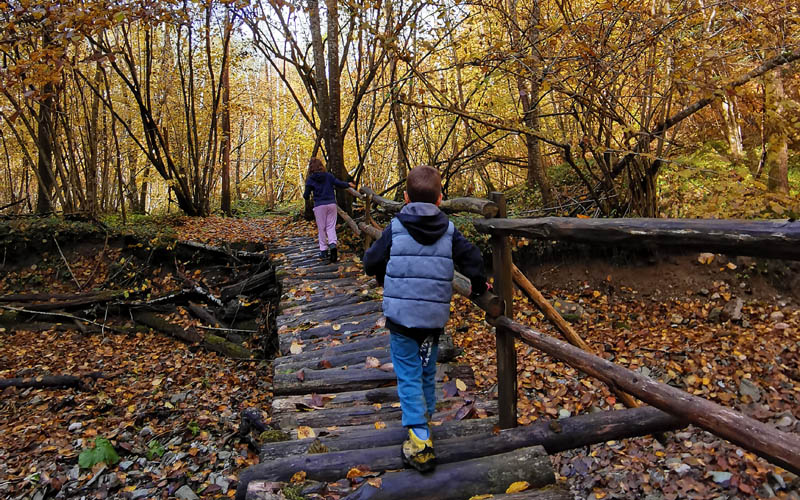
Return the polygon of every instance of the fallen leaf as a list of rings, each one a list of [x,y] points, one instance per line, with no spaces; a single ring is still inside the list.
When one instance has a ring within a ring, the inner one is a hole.
[[[305,377],[304,370],[300,369],[296,374],[297,379],[301,382],[303,382]]]
[[[290,353],[293,354],[300,354],[303,350],[303,345],[293,340],[290,346]]]
[[[382,479],[378,477],[379,478],[371,478],[367,480],[367,483],[376,488],[380,489],[382,486]]]
[[[461,380],[457,378],[456,380],[455,378],[455,384],[458,391],[466,391],[467,389],[467,387],[465,383]]]
[[[307,475],[305,471],[298,471],[291,477],[290,482],[293,483],[299,483],[305,481]]]
[[[304,439],[317,437],[314,431],[311,427],[305,426],[298,426],[297,433],[298,439]]]
[[[365,368],[377,368],[381,365],[380,360],[379,360],[375,357],[371,356],[367,356],[366,359],[365,364]]]
[[[699,253],[698,259],[697,259],[699,263],[704,264],[710,264],[714,259],[714,254],[712,253],[705,252],[700,254]]]
[[[506,493],[509,494],[515,493],[527,490],[531,485],[526,481],[518,481],[513,483],[507,488]]]
[[[386,428],[386,424],[385,423],[381,421],[378,421],[374,423],[374,427],[377,429],[382,429]]]

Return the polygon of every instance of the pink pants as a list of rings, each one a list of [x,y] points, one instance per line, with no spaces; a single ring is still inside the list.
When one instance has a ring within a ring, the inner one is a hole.
[[[319,246],[321,251],[327,250],[329,244],[337,244],[336,226],[337,214],[337,204],[330,204],[314,207],[315,220],[318,228]]]

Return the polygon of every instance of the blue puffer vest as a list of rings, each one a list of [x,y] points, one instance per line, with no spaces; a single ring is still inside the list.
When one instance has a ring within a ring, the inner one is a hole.
[[[392,243],[384,283],[383,311],[385,316],[395,323],[410,328],[443,328],[449,319],[450,306],[454,273],[452,254],[454,227],[450,221],[446,231],[439,240],[430,245],[422,245],[415,240],[399,220],[395,218],[392,222]]]

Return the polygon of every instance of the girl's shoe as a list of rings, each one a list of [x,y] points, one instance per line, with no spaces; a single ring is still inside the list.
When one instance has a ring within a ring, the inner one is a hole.
[[[324,251],[320,251],[320,258],[323,260],[328,260],[329,258],[329,251],[327,250],[322,250]]]
[[[337,262],[338,259],[337,248],[336,244],[330,244],[329,247],[330,258],[330,262],[333,263]]]

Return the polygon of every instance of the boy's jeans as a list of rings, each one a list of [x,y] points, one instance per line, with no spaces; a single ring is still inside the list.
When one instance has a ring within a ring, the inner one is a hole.
[[[430,416],[435,412],[436,400],[435,386],[436,364],[438,353],[438,343],[436,338],[429,337],[422,347],[414,339],[398,333],[390,332],[390,339],[391,357],[398,383],[398,391],[402,413],[402,425],[406,427],[427,424],[426,411]],[[421,357],[428,354],[427,346],[430,346],[427,362]]]

